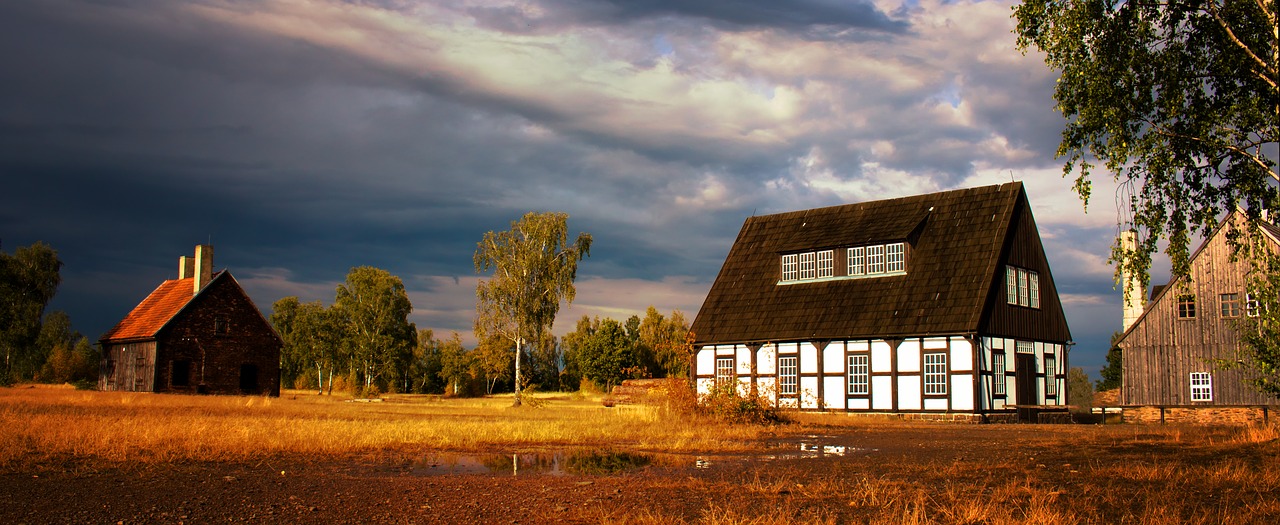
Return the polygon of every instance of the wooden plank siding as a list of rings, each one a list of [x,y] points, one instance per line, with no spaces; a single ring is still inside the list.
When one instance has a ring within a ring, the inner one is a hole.
[[[1016,202],[1012,218],[1012,225],[1001,250],[1002,254],[991,276],[991,287],[980,330],[984,334],[1025,340],[1066,342],[1072,339],[1052,274],[1029,204],[1024,198]],[[1039,276],[1040,290],[1040,308],[1033,308],[1007,304],[1005,292],[1005,273],[1007,264],[1037,272]]]
[[[1192,256],[1189,278],[1172,282],[1148,303],[1144,312],[1118,343],[1123,352],[1121,403],[1127,405],[1180,406],[1277,405],[1280,401],[1257,392],[1244,382],[1244,375],[1240,370],[1221,370],[1213,360],[1232,358],[1239,344],[1232,318],[1223,316],[1221,294],[1238,294],[1240,316],[1245,315],[1248,262],[1231,260],[1232,248],[1227,239],[1225,226],[1215,231]],[[1191,401],[1190,375],[1196,372],[1211,373],[1212,401]],[[1195,297],[1195,318],[1178,317],[1178,297],[1189,294]]]

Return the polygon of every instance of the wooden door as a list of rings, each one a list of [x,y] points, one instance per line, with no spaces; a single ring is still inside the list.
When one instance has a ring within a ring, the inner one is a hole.
[[[1015,359],[1016,387],[1016,405],[1038,405],[1038,386],[1035,354],[1017,353]]]

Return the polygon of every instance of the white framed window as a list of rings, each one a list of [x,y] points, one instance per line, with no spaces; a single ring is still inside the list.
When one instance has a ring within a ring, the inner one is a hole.
[[[834,253],[831,249],[817,252],[817,278],[829,278],[834,276]]]
[[[1017,283],[1017,270],[1012,266],[1006,266],[1006,280],[1007,302],[1009,304],[1017,304],[1017,292],[1018,288]]]
[[[1038,309],[1040,306],[1040,295],[1038,273],[1033,271],[1028,270],[1027,275],[1029,303],[1029,307]]]
[[[1245,312],[1248,317],[1257,317],[1262,309],[1259,301],[1255,298],[1253,294],[1246,293]]]
[[[1210,373],[1204,372],[1192,372],[1190,376],[1191,402],[1207,402],[1213,400],[1212,391],[1212,378]]]
[[[947,354],[943,353],[929,353],[924,355],[924,387],[926,395],[947,395]]]
[[[1034,343],[1030,341],[1016,341],[1015,348],[1017,353],[1034,353],[1035,351]]]
[[[778,362],[779,386],[779,395],[796,395],[798,383],[798,358],[794,356],[789,357],[779,357]]]
[[[877,274],[885,272],[885,245],[866,246],[866,274]]]
[[[846,274],[852,276],[865,274],[864,257],[865,248],[861,247],[847,248],[847,264],[848,270]]]
[[[1021,306],[1029,306],[1028,279],[1027,271],[1020,268],[1017,270],[1018,278],[1018,304]]]
[[[797,280],[798,276],[797,258],[797,254],[788,254],[781,257],[781,265],[782,269],[781,276],[781,281],[792,281]]]
[[[716,358],[716,384],[724,384],[734,380],[734,358]]]
[[[869,393],[869,356],[866,354],[854,354],[848,356],[848,386],[847,393],[850,395],[865,395]]]
[[[1056,356],[1052,354],[1047,354],[1044,356],[1045,376],[1045,392],[1046,396],[1057,396],[1057,383]]]
[[[905,270],[905,245],[902,243],[892,243],[886,245],[886,272],[900,272]]]
[[[1006,372],[1007,374],[1004,352],[993,354],[992,366],[993,372],[993,393],[998,396],[1002,396],[1006,394]]]
[[[799,279],[803,280],[810,279],[814,279],[816,276],[815,253],[812,252],[799,253]]]

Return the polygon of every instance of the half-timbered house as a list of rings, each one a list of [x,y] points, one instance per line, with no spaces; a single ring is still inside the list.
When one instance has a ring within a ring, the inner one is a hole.
[[[1267,407],[1280,406],[1280,400],[1259,393],[1245,382],[1247,371],[1220,366],[1223,360],[1234,359],[1240,343],[1236,330],[1237,320],[1257,314],[1258,305],[1247,292],[1250,261],[1234,256],[1228,232],[1243,219],[1239,212],[1232,212],[1190,257],[1188,278],[1175,279],[1163,286],[1155,287],[1149,302],[1126,301],[1125,332],[1117,343],[1122,352],[1122,383],[1119,402],[1126,407],[1126,418],[1141,420],[1167,419],[1221,421],[1225,418],[1265,418]],[[1260,228],[1265,242],[1275,248],[1280,246],[1280,229],[1263,221]],[[1202,409],[1243,408],[1235,413]],[[1142,297],[1142,291],[1128,279],[1138,298]]]
[[[726,383],[764,395],[783,406],[841,411],[966,415],[980,420],[984,414],[1012,412],[1015,406],[1037,407],[1066,405],[1065,377],[1071,335],[1022,183],[999,185],[747,218],[693,324],[695,355],[693,373],[700,394]]]
[[[279,395],[281,339],[228,270],[212,272],[212,246],[197,246],[194,257],[180,257],[178,278],[164,281],[122,320],[101,337],[103,352],[99,382],[99,390],[227,394]]]

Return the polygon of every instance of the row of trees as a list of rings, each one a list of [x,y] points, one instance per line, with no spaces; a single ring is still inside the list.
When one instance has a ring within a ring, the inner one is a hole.
[[[60,271],[63,265],[55,250],[47,244],[38,242],[29,246],[18,248],[13,255],[0,252],[0,350],[3,356],[0,384],[28,381],[53,382],[90,382],[96,379],[99,354],[88,339],[73,329],[69,316],[63,311],[46,312],[46,308],[55,295],[61,282]]]

